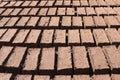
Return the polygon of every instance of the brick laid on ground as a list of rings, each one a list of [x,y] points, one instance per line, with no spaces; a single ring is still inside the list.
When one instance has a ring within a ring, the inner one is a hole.
[[[87,15],[96,15],[94,8],[86,7],[86,11]]]
[[[38,14],[39,15],[46,15],[47,13],[48,8],[41,8]]]
[[[39,19],[39,17],[31,17],[26,26],[30,26],[35,27]]]
[[[57,15],[65,15],[65,9],[67,8],[58,8],[57,13]]]
[[[71,16],[64,16],[62,17],[62,21],[61,25],[64,26],[70,27],[71,25]]]
[[[71,76],[67,75],[56,75],[54,79],[55,80],[71,80]]]
[[[22,75],[18,74],[15,79],[16,80],[31,80],[32,76],[33,75]]]
[[[56,13],[57,8],[49,8],[47,15],[55,15]]]
[[[18,13],[23,9],[19,8],[15,8],[11,13],[10,15],[18,15]]]
[[[21,19],[17,22],[16,26],[25,26],[26,22],[27,23],[29,19],[29,17],[21,17]]]
[[[2,17],[4,18],[0,19],[0,27],[4,27],[4,26],[8,21],[10,18],[8,17]]]
[[[97,15],[101,16],[102,15],[107,15],[107,13],[104,9],[103,7],[97,7],[99,8],[95,8],[95,10],[97,14]]]
[[[36,15],[39,9],[40,8],[32,8],[28,14],[29,15]]]
[[[72,18],[72,26],[74,27],[78,27],[82,28],[82,18],[77,16],[78,17],[74,16]]]
[[[50,17],[41,17],[40,22],[39,21],[38,26],[48,26]]]
[[[10,80],[10,79],[12,75],[11,73],[0,73],[0,80]]]
[[[67,14],[68,15],[74,15],[75,13],[75,12],[74,8],[67,8],[67,12],[66,10]]]
[[[46,75],[35,75],[34,78],[34,80],[50,80],[50,76]]]
[[[9,8],[5,10],[1,15],[8,15],[14,10]]]
[[[90,80],[90,76],[88,75],[73,75],[73,80]]]
[[[100,75],[94,75],[91,80],[111,80],[110,76],[107,74],[104,74]]]
[[[77,15],[86,15],[86,12],[84,7],[78,7],[77,10]]]
[[[0,38],[1,38],[3,34],[8,30],[6,29],[0,29]]]
[[[53,27],[51,26],[59,26],[59,21],[60,17],[51,17],[49,25],[49,26]]]
[[[15,48],[12,53],[5,66],[10,67],[17,67],[17,69],[20,65],[22,59],[25,53],[26,49],[26,47],[15,47]]]
[[[31,8],[26,8],[22,9],[22,10],[19,15],[27,15]]]

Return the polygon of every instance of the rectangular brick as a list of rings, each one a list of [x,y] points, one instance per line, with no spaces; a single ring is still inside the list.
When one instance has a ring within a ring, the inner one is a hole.
[[[119,65],[120,61],[120,54],[119,50],[115,47],[117,46],[112,45],[110,46],[105,46],[103,47],[106,57],[108,61],[108,65],[109,64],[112,71],[113,73],[115,69],[117,72],[118,70],[116,69],[119,69],[120,67],[120,63]]]
[[[108,6],[106,2],[103,0],[97,0],[97,2],[99,5],[100,6],[104,6],[104,7]]]
[[[26,40],[25,39],[29,32],[29,30],[27,30],[23,29],[19,31],[16,36],[13,42],[14,43],[22,43]]]
[[[11,17],[10,19],[5,26],[11,27],[15,27],[14,26],[18,20],[20,18],[18,17]]]
[[[80,37],[79,30],[69,30],[68,33],[68,43],[71,44],[80,44]]]
[[[38,26],[48,26],[50,17],[41,17],[40,22],[39,21]]]
[[[23,70],[36,70],[37,69],[37,65],[39,64],[37,64],[38,60],[38,57],[40,53],[40,49],[36,48],[29,48],[28,51],[28,53],[25,61]]]
[[[59,26],[59,23],[60,17],[51,17],[50,21],[49,26]]]
[[[11,1],[9,4],[5,5],[5,7],[9,7],[14,5],[16,2],[14,1],[15,2]]]
[[[10,67],[19,67],[21,62],[26,50],[26,47],[15,47],[15,48],[7,62],[5,66]]]
[[[109,41],[105,32],[103,29],[95,29],[94,28],[93,33],[96,43],[96,45],[98,45],[109,44]]]
[[[42,70],[47,70],[51,71],[52,70],[53,71],[54,70],[54,66],[55,54],[55,48],[43,48],[42,53],[40,64],[39,68],[42,72]]]
[[[26,74],[22,75],[18,74],[20,75],[18,75],[14,78],[17,80],[31,80],[32,79],[32,75],[24,75]]]
[[[55,76],[54,80],[71,80],[71,76],[67,75],[59,75]]]
[[[39,9],[40,8],[32,8],[28,14],[29,15],[36,15]]]
[[[114,7],[113,9],[116,13],[120,15],[119,10],[120,12],[120,7]]]
[[[110,6],[116,6],[116,2],[115,4],[113,0],[105,0],[106,3]]]
[[[31,30],[31,31],[28,36],[25,42],[26,43],[37,43],[39,36],[41,32],[41,30]]]
[[[71,25],[71,16],[64,16],[62,17],[62,21],[61,25],[63,26],[70,27]]]
[[[48,10],[48,8],[41,8],[39,11],[38,15],[46,15]]]
[[[116,15],[117,13],[110,7],[104,7],[104,10],[110,15]]]
[[[31,8],[26,8],[22,9],[22,10],[19,15],[27,15]]]
[[[0,39],[3,35],[7,30],[8,29],[0,29]]]
[[[72,50],[73,54],[74,67],[75,73],[89,73],[90,68],[87,57],[87,53],[85,47],[83,46],[73,46]]]
[[[93,36],[90,29],[85,29],[87,30],[83,29],[85,30],[80,30],[81,38],[82,44],[88,44],[86,45],[93,44],[94,44]]]
[[[7,16],[14,10],[10,8],[7,9],[1,14],[5,16],[6,14]]]
[[[57,8],[49,8],[47,15],[55,15],[56,13]]]
[[[100,16],[103,15],[108,15],[106,11],[105,11],[103,7],[97,7],[99,8],[95,8],[95,10],[98,16],[99,14]]]
[[[95,8],[95,6],[99,6],[97,2],[97,0],[89,0],[89,2],[90,6],[94,6]]]
[[[91,47],[88,49],[90,60],[91,65],[92,63],[92,69],[94,73],[106,73],[107,72],[108,74],[109,70],[109,67],[105,56],[101,48],[99,47]]]
[[[10,79],[12,75],[11,73],[0,73],[0,80],[10,80]]]
[[[52,42],[53,34],[54,30],[44,30],[42,36],[40,44],[41,43],[48,44],[52,44]]]
[[[86,11],[87,15],[96,15],[94,8],[88,7],[86,7]]]
[[[58,62],[57,66],[58,74],[60,73],[67,74],[72,73],[72,66],[71,53],[71,48],[69,47],[59,47],[58,50],[58,57],[57,64]],[[67,56],[67,57],[66,58],[66,56]],[[65,78],[65,80],[66,80],[66,79]]]
[[[29,6],[36,6],[38,2],[39,1],[32,1]]]
[[[111,80],[110,76],[108,75],[110,74],[105,74],[103,75],[94,75],[92,80]]]
[[[21,17],[19,21],[17,22],[16,26],[25,26],[28,21],[30,17]]]
[[[20,6],[30,6],[28,5],[32,2],[30,1],[24,1],[24,3]]]
[[[35,75],[34,78],[34,80],[50,80],[50,76],[46,75]]]
[[[64,6],[68,6],[71,5],[71,1],[69,0],[65,0],[63,4]]]
[[[88,1],[86,0],[81,0],[81,6],[89,6]]]
[[[55,32],[54,39],[54,43],[56,43],[61,44],[61,43],[65,44],[66,42],[66,31],[64,30],[56,30]]]
[[[18,15],[19,13],[22,9],[20,8],[15,8],[11,13],[10,15]]]
[[[44,5],[48,2],[46,1],[42,1],[37,5],[40,6],[46,6]]]
[[[82,28],[82,18],[77,16],[73,16],[72,19],[72,26],[74,27],[78,27]]]
[[[86,15],[86,12],[84,7],[77,7],[77,15]]]
[[[2,46],[2,48],[0,50],[0,65],[4,64],[3,63],[10,53],[12,51],[13,47],[7,46]]]
[[[8,2],[1,2],[0,5],[0,7],[4,7]]]
[[[0,15],[4,12],[6,8],[0,8]]]
[[[85,16],[84,18],[83,16],[83,21],[85,29],[86,28],[91,28],[95,27],[94,20],[93,22],[93,17],[89,16]]]
[[[3,36],[0,40],[2,42],[10,42],[10,41],[13,37],[15,34],[17,30],[18,29],[8,29],[8,30]]]
[[[48,1],[45,6],[53,6],[54,1]]]
[[[118,43],[120,43],[120,35],[116,29],[106,29],[105,31],[108,38],[111,44]]]
[[[4,26],[8,21],[10,18],[8,17],[2,17],[4,18],[0,19],[0,27],[4,27]]]
[[[73,79],[76,80],[90,80],[90,76],[88,75],[73,75]]]
[[[107,26],[102,16],[94,16],[93,18],[95,23],[98,28],[101,27],[102,28],[107,27]]]
[[[80,1],[78,0],[75,1],[73,0],[72,5],[75,6],[80,6]]]
[[[66,10],[67,14],[68,15],[74,15],[75,13],[75,12],[74,8],[67,8],[67,12]]]
[[[58,8],[57,13],[57,15],[65,15],[66,9],[67,8]]]
[[[61,1],[59,0],[58,2],[58,0],[55,2],[55,6],[61,6],[63,2],[62,0]]]
[[[23,2],[24,1],[16,1],[16,3],[12,6],[18,7],[16,6],[20,6]]]
[[[36,25],[39,19],[39,17],[31,17],[27,24],[25,25],[27,26],[36,27]]]

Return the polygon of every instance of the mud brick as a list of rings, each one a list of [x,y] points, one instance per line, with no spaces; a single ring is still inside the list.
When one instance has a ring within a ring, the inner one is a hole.
[[[28,5],[32,2],[30,1],[24,1],[24,3],[20,6],[30,6]]]
[[[84,26],[86,28],[91,28],[95,27],[94,20],[93,22],[93,17],[89,16],[85,16],[84,18],[83,16]]]
[[[103,52],[101,48],[99,47],[89,47],[88,51],[89,53],[90,61],[92,65],[92,68],[93,72],[97,74],[98,73],[106,73],[107,72],[108,74],[109,70],[109,67],[107,61]]]
[[[111,44],[118,43],[120,43],[120,35],[116,29],[106,29],[105,31],[108,38]]]
[[[8,2],[1,2],[0,5],[0,7],[4,7]]]
[[[53,6],[54,1],[48,1],[45,6]]]
[[[109,41],[105,32],[103,29],[95,29],[94,28],[93,33],[96,43],[96,45],[98,45],[109,44]]]
[[[110,7],[104,7],[104,10],[110,15],[116,15],[117,13]]]
[[[6,8],[0,8],[0,16],[2,14],[5,9]]]
[[[12,6],[18,7],[16,6],[20,6],[23,2],[24,1],[16,1],[16,3]]]
[[[57,8],[49,8],[47,16],[48,15],[55,15],[56,13]]]
[[[80,1],[75,1],[73,0],[72,5],[75,6],[80,6]]]
[[[97,1],[100,7],[101,6],[106,6],[104,7],[108,6],[106,2],[103,0],[97,0]]]
[[[108,65],[109,64],[111,69],[113,73],[117,71],[118,72],[119,70],[120,66],[119,62],[120,64],[120,53],[118,49],[113,45],[109,46],[104,46],[103,48],[105,52],[106,57],[108,61]],[[117,70],[117,69],[118,69],[118,70]]]
[[[7,46],[2,46],[2,48],[0,50],[0,65],[4,64],[3,63],[10,53],[12,51],[13,47]]]
[[[54,79],[55,80],[71,80],[71,76],[67,75],[56,75]]]
[[[14,9],[9,9],[9,8],[5,10],[2,14],[3,15],[7,15],[8,16],[13,10]]]
[[[28,14],[29,15],[36,15],[39,9],[40,8],[32,8]]]
[[[73,54],[74,65],[74,69],[75,73],[79,73],[77,74],[81,73],[85,73],[83,74],[88,73],[89,73],[90,68],[88,67],[90,67],[88,62],[86,49],[85,48],[84,46],[73,46],[72,50]],[[82,76],[81,75],[81,77],[82,77]]]
[[[7,62],[5,66],[10,67],[19,67],[22,59],[25,53],[26,49],[26,47],[15,47],[15,48]]]
[[[88,1],[86,0],[81,0],[81,6],[89,6]]]
[[[35,75],[34,78],[34,80],[50,80],[50,76],[46,75],[42,75],[38,76],[40,75]]]
[[[56,30],[55,32],[54,39],[54,43],[56,43],[61,44],[61,43],[65,44],[66,42],[66,31],[64,30]]]
[[[120,24],[114,16],[105,16],[104,19],[105,21],[109,27],[113,27],[120,26]]]
[[[73,75],[73,80],[90,80],[90,76],[88,75]]]
[[[96,0],[89,0],[90,7],[91,6],[99,6]]]
[[[120,74],[112,74],[111,76],[112,80],[119,80],[120,78]]]
[[[71,25],[71,16],[64,16],[62,17],[62,21],[61,25],[63,26],[70,27]]]
[[[22,9],[20,8],[15,8],[11,13],[10,15],[18,15],[19,13]]]
[[[40,6],[46,6],[44,5],[48,2],[46,1],[42,1],[37,5]]]
[[[72,19],[72,26],[74,27],[78,27],[82,28],[82,18],[77,16],[73,16]]]
[[[103,15],[108,15],[106,11],[105,11],[103,7],[97,7],[99,8],[95,8],[95,10],[98,16],[99,14],[100,16]]]
[[[69,47],[59,47],[58,50],[58,58],[57,62],[58,62],[57,66],[57,70],[58,74],[68,74],[72,73],[72,67],[71,54],[71,48]],[[64,79],[65,80],[68,78]]]
[[[78,7],[77,10],[77,15],[86,15],[86,12],[84,7]]]
[[[41,43],[48,44],[52,44],[53,32],[55,31],[51,30],[44,30],[42,36]]]
[[[38,38],[41,32],[41,30],[31,30],[31,31],[28,36],[25,42],[26,43],[37,43]]]
[[[81,29],[80,31],[81,35],[81,38],[82,44],[86,44],[89,45],[94,44],[93,36],[90,29],[85,29],[87,30],[83,29],[85,30]]]
[[[10,19],[5,26],[14,27],[15,23],[18,21],[19,17],[11,17]]]
[[[51,17],[50,21],[49,26],[59,26],[59,21],[60,17]]]
[[[31,17],[26,26],[30,26],[35,27],[39,19],[39,17]]]
[[[8,29],[0,29],[0,39],[3,35],[7,30]]]
[[[71,1],[69,0],[65,0],[63,4],[64,6],[68,6],[71,5]]]
[[[5,5],[5,7],[9,7],[14,5],[16,2],[14,1],[15,2],[11,1],[9,4]]]
[[[38,14],[39,15],[46,15],[48,10],[48,8],[41,8]]]
[[[41,19],[39,23],[38,22],[38,26],[48,26],[50,17],[41,17]]]
[[[57,15],[65,15],[65,9],[67,8],[58,8],[57,13]]]
[[[105,0],[106,3],[110,6],[116,6],[117,4],[112,0]]]
[[[19,15],[27,15],[31,8],[24,8],[20,13]]]
[[[0,73],[0,80],[10,80],[10,79],[12,75],[11,73]]]
[[[29,6],[36,6],[38,2],[39,1],[32,1]]]
[[[31,80],[32,76],[33,75],[22,75],[18,74],[15,79],[18,80]]]
[[[25,62],[24,66],[25,65],[23,69],[24,70],[36,70],[37,69],[37,65],[39,64],[37,64],[39,53],[40,55],[40,49],[36,48],[29,48],[27,54],[28,52]]]
[[[25,26],[28,21],[30,17],[21,17],[21,19],[17,22],[16,26]]]
[[[96,15],[94,8],[88,7],[86,7],[86,11],[87,15]]]
[[[93,16],[94,21],[98,29],[99,28],[101,27],[102,28],[108,27],[107,26],[102,16]]]
[[[61,1],[59,0],[60,1],[57,0],[55,4],[55,6],[61,6],[63,2],[62,0]]]
[[[3,17],[0,21],[0,27],[4,27],[4,26],[8,21],[10,18],[8,17]]]
[[[74,15],[75,13],[75,12],[74,8],[67,8],[67,15]]]
[[[8,29],[8,30],[3,36],[0,40],[0,41],[5,42],[10,42],[10,41],[13,37],[15,34],[17,30],[18,29]]]
[[[14,40],[13,43],[23,43],[26,37],[29,32],[29,30],[27,30],[23,29],[19,31]]]
[[[110,74],[105,74],[103,75],[94,75],[91,80],[111,80],[110,76],[108,75]]]
[[[51,48],[43,48],[42,53],[42,55],[39,68],[41,71],[49,71],[47,72],[52,71],[54,70],[54,66],[55,54],[55,48],[53,47]]]
[[[80,37],[79,30],[69,30],[68,33],[68,43],[71,44],[80,44]]]

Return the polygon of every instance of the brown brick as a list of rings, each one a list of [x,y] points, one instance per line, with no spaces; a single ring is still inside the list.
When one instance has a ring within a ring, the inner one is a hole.
[[[66,10],[67,14],[68,15],[74,15],[75,13],[75,12],[74,8],[67,8],[67,12]]]
[[[107,6],[107,3],[103,0],[97,0],[97,2],[99,5],[100,6]]]
[[[59,23],[60,17],[51,17],[49,25],[49,26],[53,27],[51,26],[59,26]]]
[[[19,67],[22,59],[25,53],[26,49],[26,47],[15,47],[15,48],[7,62],[5,66],[10,67]]]
[[[25,26],[26,22],[27,23],[29,19],[29,17],[21,17],[21,19],[17,22],[16,26]]]
[[[119,80],[120,78],[120,74],[112,74],[111,76],[112,80]]]
[[[40,22],[39,21],[38,26],[48,26],[50,17],[41,17]]]
[[[31,80],[32,76],[33,75],[17,75],[15,79],[18,80]]]
[[[41,32],[41,30],[31,30],[31,31],[28,36],[25,42],[26,43],[37,43],[37,41]]]
[[[39,68],[41,71],[44,70],[54,70],[54,66],[55,54],[55,48],[43,48],[42,53],[42,55]]]
[[[58,2],[58,0],[55,2],[55,6],[61,6],[63,2],[64,1],[60,0]]]
[[[78,17],[74,16],[72,18],[72,26],[74,27],[78,27],[82,28],[82,18],[77,16]]]
[[[28,14],[29,15],[36,15],[39,9],[40,8],[32,8]]]
[[[9,7],[14,5],[16,2],[15,1],[11,1],[9,4],[5,5],[5,7]]]
[[[36,70],[37,69],[37,65],[39,64],[37,64],[39,53],[40,55],[40,49],[36,48],[29,48],[27,54],[26,61],[25,59],[25,64],[23,65],[25,65],[23,69],[24,70]]]
[[[86,15],[86,12],[84,7],[77,7],[77,15]]]
[[[16,3],[14,5],[15,7],[19,6],[24,2],[22,1],[16,1]]]
[[[85,30],[80,30],[81,36],[81,38],[82,44],[94,44],[93,36],[90,29],[85,29],[87,30],[83,29]]]
[[[27,15],[31,8],[24,8],[20,13],[19,15]]]
[[[66,10],[65,9],[67,8],[58,8],[57,13],[57,15],[65,15]]]
[[[55,76],[54,80],[71,80],[71,76],[67,75],[68,76],[62,75],[59,75]]]
[[[120,41],[120,35],[116,29],[106,29],[105,31],[108,38],[111,44],[114,43],[119,43]]]
[[[71,44],[80,44],[80,37],[79,30],[69,30],[68,33],[68,43]]]
[[[99,8],[95,8],[95,10],[98,16],[99,15],[107,15],[107,13],[104,9],[103,7],[97,7]]]
[[[42,36],[41,42],[39,43],[49,44],[47,43],[52,44],[53,32],[55,31],[51,30],[44,30]]]
[[[7,16],[14,10],[10,8],[6,9],[2,14],[3,15],[7,15]]]
[[[32,1],[29,6],[36,6],[38,2],[39,1]]]
[[[105,0],[106,3],[110,6],[116,6],[116,2],[115,4],[113,0]]]
[[[46,75],[35,75],[34,78],[34,80],[50,80],[50,76]]]
[[[53,6],[54,1],[48,1],[45,6]]]
[[[56,13],[57,8],[49,8],[47,15],[55,15]]]
[[[90,76],[88,75],[74,75],[73,78],[73,80],[90,80]]]
[[[86,7],[86,11],[87,15],[96,15],[94,8],[88,7]]]
[[[32,2],[30,1],[24,1],[24,3],[20,6],[30,6],[28,5]]]
[[[0,65],[4,64],[3,63],[10,53],[12,51],[13,47],[7,46],[2,46],[2,48],[0,50]]]
[[[61,44],[61,43],[65,44],[66,42],[66,31],[64,30],[56,30],[55,32],[54,39],[54,43],[56,43]]]
[[[29,30],[28,30],[22,29],[24,30],[20,30],[17,34],[13,42],[14,43],[23,43],[25,39],[29,32]]]
[[[0,5],[0,7],[4,7],[8,2],[1,2]]]
[[[39,19],[39,17],[31,17],[26,26],[36,27],[36,25]]]
[[[63,4],[64,6],[68,6],[71,5],[71,1],[70,0],[66,1],[68,0],[65,0]]]
[[[104,7],[104,9],[109,15],[113,15],[118,14],[110,7]]]
[[[120,24],[120,16],[115,16],[115,17]]]
[[[3,36],[0,40],[0,41],[4,42],[8,42],[12,39],[15,34],[17,30],[18,29],[8,29],[8,30]]]
[[[42,1],[37,5],[40,6],[46,6],[44,5],[48,2],[46,1]]]
[[[113,10],[119,15],[120,15],[119,10],[120,12],[120,7],[114,7]]]
[[[6,8],[0,8],[0,15],[1,15]]]
[[[71,16],[63,16],[62,19],[62,24],[60,25],[70,27],[71,25]]]
[[[97,0],[89,0],[90,7],[91,6],[99,6],[97,2]]]
[[[109,71],[109,67],[107,61],[103,52],[101,48],[99,47],[91,47],[88,49],[91,65],[92,63],[92,68],[93,72],[97,73],[101,73],[108,72]],[[100,72],[100,70],[101,70],[101,71]]]
[[[105,32],[103,29],[95,29],[94,28],[93,33],[96,43],[96,45],[109,44],[109,41]]]
[[[48,8],[41,8],[38,14],[39,15],[46,15],[48,10]]]
[[[10,15],[18,15],[18,13],[23,9],[19,8],[15,8],[11,13]]]
[[[4,27],[4,26],[8,21],[10,18],[8,17],[2,17],[4,18],[0,19],[0,27]]]
[[[11,73],[0,73],[0,80],[10,80],[10,79],[12,75]]]
[[[0,39],[3,35],[7,30],[8,29],[0,29]]]
[[[75,1],[73,0],[72,5],[75,6],[80,6],[80,1],[78,0]]]
[[[94,75],[91,80],[111,80],[110,76],[107,74],[103,74],[105,75]]]
[[[89,6],[88,1],[86,0],[81,0],[81,6]]]

